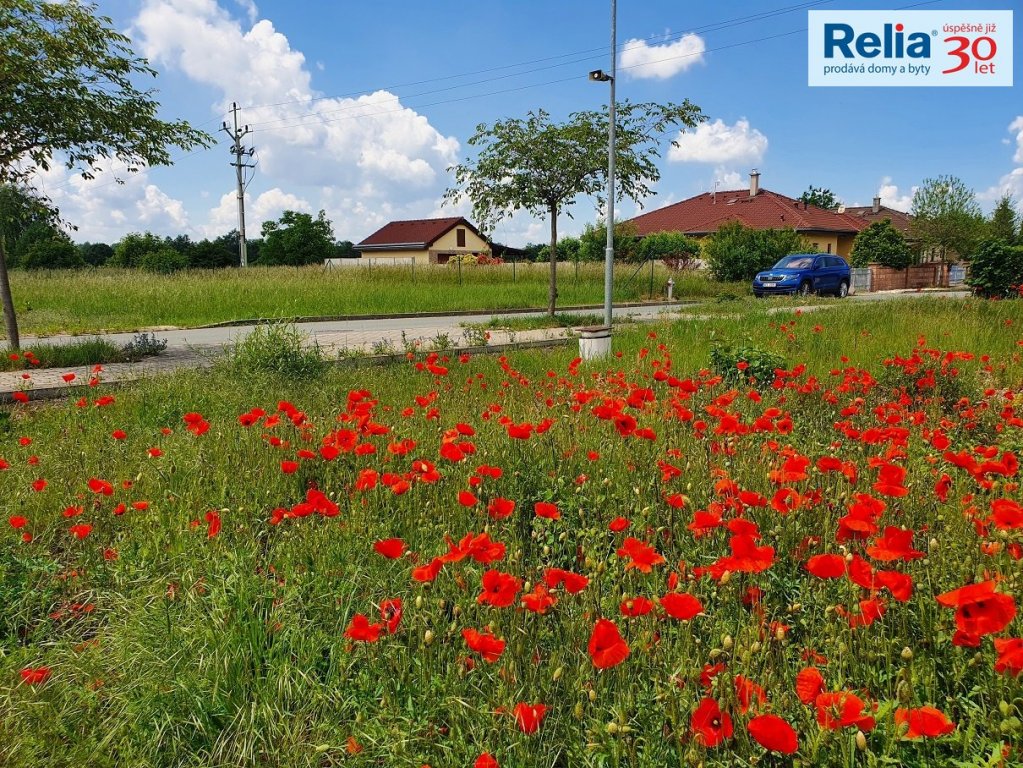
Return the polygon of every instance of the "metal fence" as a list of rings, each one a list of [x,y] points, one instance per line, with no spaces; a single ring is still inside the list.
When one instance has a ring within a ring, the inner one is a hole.
[[[949,266],[948,273],[948,283],[950,287],[964,284],[966,277],[966,267],[961,264],[954,264]]]
[[[870,292],[872,288],[871,270],[865,267],[863,268],[851,268],[851,274],[852,286],[858,292]]]

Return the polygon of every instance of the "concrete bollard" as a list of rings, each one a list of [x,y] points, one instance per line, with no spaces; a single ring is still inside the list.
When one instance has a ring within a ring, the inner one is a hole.
[[[667,284],[667,299],[669,302],[673,300],[673,290],[675,284],[673,278],[669,277]]]
[[[611,329],[606,326],[579,328],[579,348],[580,356],[584,361],[607,356],[611,350]]]

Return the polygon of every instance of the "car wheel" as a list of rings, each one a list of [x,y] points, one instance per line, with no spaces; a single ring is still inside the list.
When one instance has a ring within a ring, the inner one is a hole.
[[[846,298],[849,294],[849,286],[847,282],[843,280],[839,285],[838,294],[837,294],[839,298]]]
[[[801,296],[809,296],[812,292],[812,284],[808,281],[804,281],[799,287],[797,293]]]

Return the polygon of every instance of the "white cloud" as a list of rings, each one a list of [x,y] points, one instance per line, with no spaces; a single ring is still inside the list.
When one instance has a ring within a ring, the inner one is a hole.
[[[127,173],[123,165],[115,162],[90,181],[55,162],[49,170],[37,172],[33,182],[38,191],[49,198],[60,211],[62,219],[78,227],[72,235],[76,241],[116,242],[127,232],[135,230],[148,230],[161,235],[174,235],[191,232],[189,217],[183,202],[169,196],[149,180],[149,171],[145,169],[135,173]],[[119,179],[124,183],[118,184],[114,179]]]
[[[1008,130],[1016,133],[1015,140],[1017,149],[1012,161],[1023,165],[1023,115],[1020,115],[1009,125]]]
[[[631,77],[640,78],[666,79],[686,70],[702,61],[706,46],[702,38],[695,34],[686,34],[676,41],[659,45],[651,45],[640,39],[631,39],[626,42],[621,53],[620,67]]]
[[[919,188],[918,186],[911,187],[908,193],[900,193],[899,187],[895,184],[890,176],[884,176],[881,181],[877,193],[881,200],[882,205],[890,208],[908,213],[911,209],[913,196]]]
[[[254,0],[234,0],[246,13],[250,24],[255,22],[258,17],[259,12]]]
[[[1000,178],[997,184],[977,195],[979,199],[986,202],[996,202],[1004,195],[1008,194],[1015,200],[1019,209],[1023,210],[1023,167],[1017,167]]]
[[[741,118],[733,125],[728,125],[720,119],[700,124],[693,132],[680,132],[676,139],[677,146],[672,146],[667,155],[670,162],[696,162],[724,164],[738,162],[759,162],[768,148],[768,139],[762,132],[752,127],[746,118]]]
[[[289,210],[312,213],[312,207],[308,201],[275,187],[260,194],[246,199],[246,235],[250,238],[258,237],[264,221],[279,219],[284,210]],[[216,238],[238,227],[237,199],[236,192],[232,191],[222,195],[218,205],[210,210],[208,223],[198,229],[202,236],[208,238]]]

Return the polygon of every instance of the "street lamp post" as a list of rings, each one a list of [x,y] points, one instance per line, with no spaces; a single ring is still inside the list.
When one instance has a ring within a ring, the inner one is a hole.
[[[616,100],[615,95],[616,67],[616,0],[611,0],[610,74],[597,70],[590,72],[590,80],[609,83],[610,89],[609,115],[608,159],[607,207],[606,216],[605,280],[604,289],[604,324],[610,333],[612,322],[612,301],[614,242],[615,161]]]

